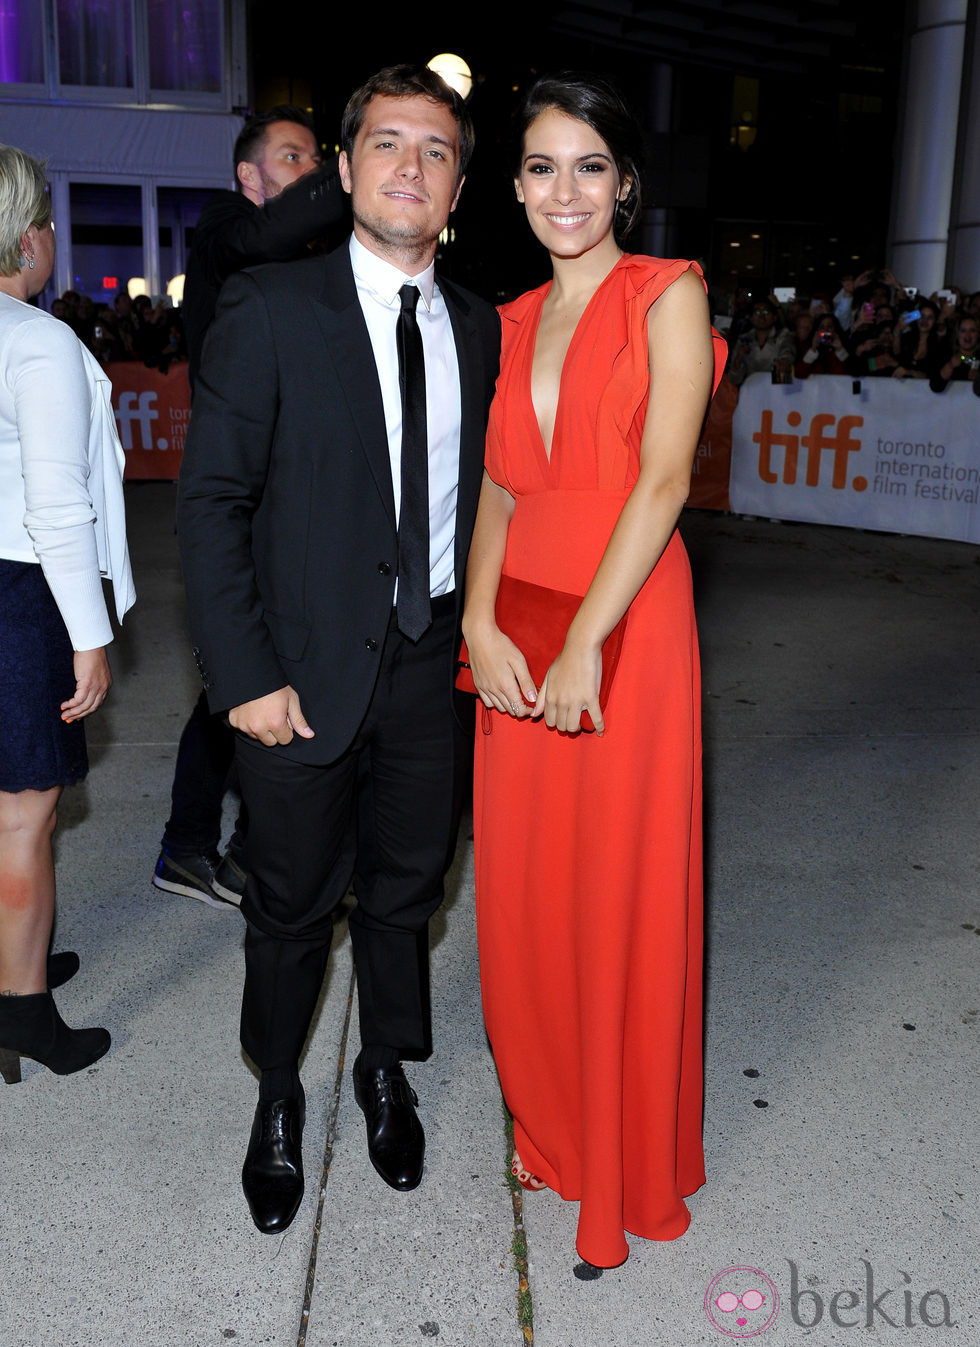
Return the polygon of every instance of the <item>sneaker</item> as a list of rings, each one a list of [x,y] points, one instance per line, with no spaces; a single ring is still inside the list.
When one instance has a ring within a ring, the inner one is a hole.
[[[239,906],[242,900],[247,879],[247,873],[232,854],[230,850],[224,853],[212,877],[211,886],[214,892],[229,903]]]
[[[213,907],[226,908],[233,905],[217,893],[212,886],[215,873],[222,859],[216,851],[199,854],[182,854],[177,858],[164,847],[159,857],[152,880],[153,885],[166,891],[192,897]]]

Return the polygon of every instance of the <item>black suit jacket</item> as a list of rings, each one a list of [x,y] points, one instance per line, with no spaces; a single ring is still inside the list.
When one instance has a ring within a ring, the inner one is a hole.
[[[180,475],[178,529],[195,651],[213,711],[222,711],[291,684],[316,735],[272,750],[307,764],[332,762],[349,746],[370,703],[392,606],[397,564],[397,538],[389,456],[379,380],[346,246],[327,257],[256,268],[229,278],[207,339]],[[486,421],[499,364],[499,318],[487,303],[441,279],[457,348],[462,413],[455,549],[458,621],[460,614],[465,566],[481,483]],[[447,711],[455,668],[446,662]]]

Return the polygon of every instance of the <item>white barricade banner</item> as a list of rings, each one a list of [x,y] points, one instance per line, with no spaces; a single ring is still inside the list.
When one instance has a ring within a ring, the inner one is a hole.
[[[980,400],[966,383],[950,384],[942,394],[933,393],[925,381],[871,377],[856,383],[847,377],[823,375],[785,385],[773,385],[768,374],[756,374],[742,386],[733,424],[730,499],[733,512],[785,519],[980,542]]]

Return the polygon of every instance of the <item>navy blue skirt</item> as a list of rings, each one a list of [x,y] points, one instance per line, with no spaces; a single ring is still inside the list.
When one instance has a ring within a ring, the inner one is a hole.
[[[73,654],[70,638],[39,564],[0,559],[0,704],[3,708],[3,732],[0,738],[0,791],[15,792],[27,789],[43,790],[75,784],[87,775],[88,765],[83,721],[66,724],[61,718],[60,705],[75,693]]]

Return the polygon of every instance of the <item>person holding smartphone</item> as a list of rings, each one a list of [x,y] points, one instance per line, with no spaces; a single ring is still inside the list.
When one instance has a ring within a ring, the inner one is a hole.
[[[898,378],[930,379],[944,359],[944,351],[938,328],[939,312],[938,306],[930,300],[922,299],[917,308],[900,315],[894,329],[893,340],[893,353],[898,361],[891,377]]]
[[[976,375],[980,369],[980,323],[974,316],[965,314],[959,317],[955,325],[953,350],[949,357],[930,379],[930,388],[937,393],[943,392],[950,382],[970,381],[976,390]]]
[[[844,374],[850,353],[845,342],[843,330],[834,314],[826,313],[819,318],[804,354],[796,363],[794,372],[796,378],[803,380],[814,374]]]

